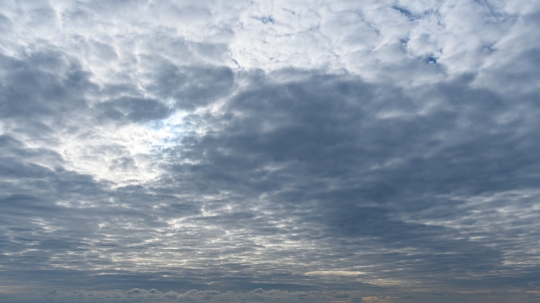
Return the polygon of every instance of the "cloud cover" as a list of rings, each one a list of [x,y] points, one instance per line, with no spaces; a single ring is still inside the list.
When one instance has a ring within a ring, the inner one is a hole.
[[[168,2],[134,1],[28,2],[2,1],[0,23],[0,302],[332,302],[508,302],[532,302],[538,299],[540,190],[539,89],[539,3],[532,1],[300,1]]]

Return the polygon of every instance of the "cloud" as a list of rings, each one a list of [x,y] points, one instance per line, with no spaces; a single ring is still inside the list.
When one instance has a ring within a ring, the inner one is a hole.
[[[539,128],[537,54],[538,5],[527,2],[408,1],[326,2],[212,2],[85,1],[61,2],[7,3],[0,17],[0,192],[0,301],[11,302],[179,302],[323,302],[327,301],[372,302],[432,301],[434,292],[440,302],[496,300],[498,296],[522,300],[536,299],[537,271]],[[494,288],[505,294],[490,294]]]
[[[426,104],[395,104],[394,100],[406,100],[403,92],[377,96],[377,102],[369,103],[378,88],[357,82],[352,86],[352,80],[336,78],[313,78],[306,82],[275,85],[271,83],[237,96],[227,109],[237,115],[222,113],[213,124],[226,126],[220,132],[184,143],[186,163],[183,170],[176,169],[176,182],[183,182],[185,174],[211,183],[201,189],[207,193],[210,187],[215,194],[235,188],[250,188],[245,194],[246,201],[257,201],[256,207],[272,220],[283,223],[285,217],[292,222],[281,228],[284,238],[279,242],[323,239],[333,244],[334,239],[371,241],[397,249],[388,258],[399,251],[410,280],[413,270],[423,263],[409,264],[407,260],[420,258],[427,268],[436,268],[447,277],[448,271],[460,268],[470,273],[496,267],[502,257],[501,252],[459,236],[459,231],[434,224],[427,225],[401,221],[400,216],[421,210],[429,217],[428,210],[434,208],[443,217],[446,211],[462,216],[442,195],[458,192],[474,193],[507,187],[496,178],[482,178],[483,175],[498,176],[508,169],[503,166],[494,167],[487,164],[508,157],[493,153],[487,159],[484,150],[503,151],[509,130],[507,125],[497,131],[496,109],[491,110],[491,116],[475,116],[477,126],[482,125],[473,136],[465,121],[480,108],[487,106],[482,98],[476,98],[476,103],[464,105],[459,111],[453,104],[452,90],[479,97],[479,91],[459,86],[468,84],[452,83],[438,87],[440,103],[432,106],[430,115],[417,114]],[[238,217],[231,214],[228,219],[222,215],[211,216],[220,226],[241,229],[255,217],[244,215]],[[364,112],[396,112],[395,116],[377,118]],[[362,249],[358,243],[347,259],[356,266],[370,263],[353,262],[353,251]],[[529,168],[510,164],[514,171]],[[487,94],[485,102],[494,102]],[[462,264],[462,257],[472,262]],[[385,254],[381,251],[378,258],[384,259]],[[500,107],[507,109],[501,99]],[[485,138],[478,142],[476,135]],[[247,223],[239,224],[238,218]],[[246,208],[254,202],[246,202]],[[455,87],[448,91],[448,85]],[[223,117],[227,123],[219,121]]]
[[[156,302],[242,302],[255,301],[295,303],[300,302],[328,302],[332,301],[349,302],[409,302],[412,298],[416,302],[431,302],[434,298],[433,294],[418,292],[411,292],[405,295],[388,294],[384,296],[377,296],[363,295],[356,292],[293,292],[257,289],[250,292],[235,292],[229,291],[225,293],[210,290],[204,291],[191,290],[179,295],[179,299],[162,293],[155,289],[148,290],[144,289],[133,289],[126,292],[114,291],[84,291],[80,290],[68,291],[63,291],[59,289],[55,289],[43,293],[34,298],[34,302],[84,302]],[[478,299],[486,296],[494,302],[504,302],[509,298],[516,298],[520,300],[535,300],[534,294],[499,292],[498,293],[454,294],[446,293],[437,295],[437,302],[450,302],[457,300],[462,300],[470,297]]]
[[[138,98],[121,98],[112,101],[101,103],[99,105],[103,112],[103,114],[112,119],[119,120],[127,120],[133,122],[138,122],[148,120],[153,120],[166,118],[170,112],[166,106],[155,100]]]

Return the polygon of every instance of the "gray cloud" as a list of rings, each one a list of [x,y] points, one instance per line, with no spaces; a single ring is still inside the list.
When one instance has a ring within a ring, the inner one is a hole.
[[[457,208],[462,202],[448,200],[453,194],[480,195],[495,192],[531,188],[535,182],[527,172],[531,167],[514,162],[503,165],[490,165],[513,157],[507,147],[518,129],[522,131],[520,123],[511,128],[507,125],[498,126],[494,120],[497,116],[496,96],[466,88],[467,84],[453,83],[436,88],[442,101],[431,115],[415,117],[414,112],[425,104],[403,105],[405,97],[398,92],[375,97],[377,89],[337,78],[315,79],[305,82],[259,88],[235,97],[228,109],[238,115],[224,113],[212,124],[225,125],[222,131],[184,144],[187,151],[182,155],[199,164],[186,164],[182,170],[176,169],[178,182],[182,182],[186,175],[191,179],[195,176],[208,183],[201,191],[229,191],[236,188],[245,188],[244,208],[256,207],[265,213],[266,222],[257,222],[256,218],[240,212],[226,220],[222,215],[214,217],[215,222],[224,226],[242,229],[241,221],[262,225],[261,233],[265,235],[267,221],[283,222],[289,219],[290,225],[270,232],[295,241],[306,239],[330,243],[340,248],[339,239],[343,242],[339,256],[349,261],[337,267],[343,268],[372,262],[352,261],[355,250],[361,250],[362,246],[348,241],[374,241],[385,248],[393,247],[395,251],[375,257],[381,262],[387,258],[400,261],[401,265],[387,270],[403,271],[411,279],[413,272],[424,266],[440,279],[450,277],[453,271],[461,279],[478,271],[497,268],[502,262],[502,251],[478,243],[461,234],[459,229],[401,221],[404,215],[425,213],[426,219],[443,219],[466,214]],[[447,92],[448,85],[460,87],[452,90],[462,92],[467,100],[475,100],[475,104],[455,105],[456,98]],[[401,117],[383,119],[365,112],[379,113],[388,110],[397,111],[403,106],[409,112]],[[463,126],[472,114],[475,118],[475,134]],[[514,174],[518,180],[510,185],[496,176]],[[488,116],[482,115],[484,106],[494,107]],[[523,136],[534,137],[533,128]],[[518,181],[521,175],[531,182]],[[501,99],[499,106],[508,111]],[[425,272],[418,277],[427,278]]]
[[[301,2],[273,3],[151,3],[146,1],[110,2],[91,1],[83,3],[8,3],[0,16],[0,127],[0,302],[478,302],[535,301],[538,297],[538,241],[540,152],[536,38],[538,7],[515,2],[409,1],[361,3],[324,2],[306,6]]]
[[[165,100],[174,100],[176,108],[185,109],[193,109],[199,106],[204,106],[211,102],[215,102],[218,98],[226,96],[233,84],[233,73],[229,68],[219,67],[201,67],[194,68],[190,67],[179,67],[169,62],[165,62],[159,65],[152,62],[157,58],[149,58],[144,61],[149,61],[150,69],[157,72],[147,75],[150,83],[145,87],[147,91]]]
[[[124,97],[114,100],[108,102],[100,103],[99,106],[103,111],[103,115],[116,120],[126,120],[130,122],[138,122],[150,120],[162,119],[168,117],[169,111],[167,107],[158,101],[149,99],[135,98]]]

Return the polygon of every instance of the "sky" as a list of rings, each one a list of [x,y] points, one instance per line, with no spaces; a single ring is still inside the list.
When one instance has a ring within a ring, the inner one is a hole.
[[[18,303],[129,302],[357,303],[540,302],[540,0],[384,0],[166,1],[142,0],[18,1],[0,0],[0,302]]]

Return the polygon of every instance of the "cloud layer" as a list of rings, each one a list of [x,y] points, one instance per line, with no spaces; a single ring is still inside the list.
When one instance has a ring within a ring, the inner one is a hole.
[[[348,1],[198,2],[108,1],[2,2],[0,19],[0,302],[385,302],[531,302],[538,299],[539,276],[540,164],[539,49],[540,5],[532,1]]]

